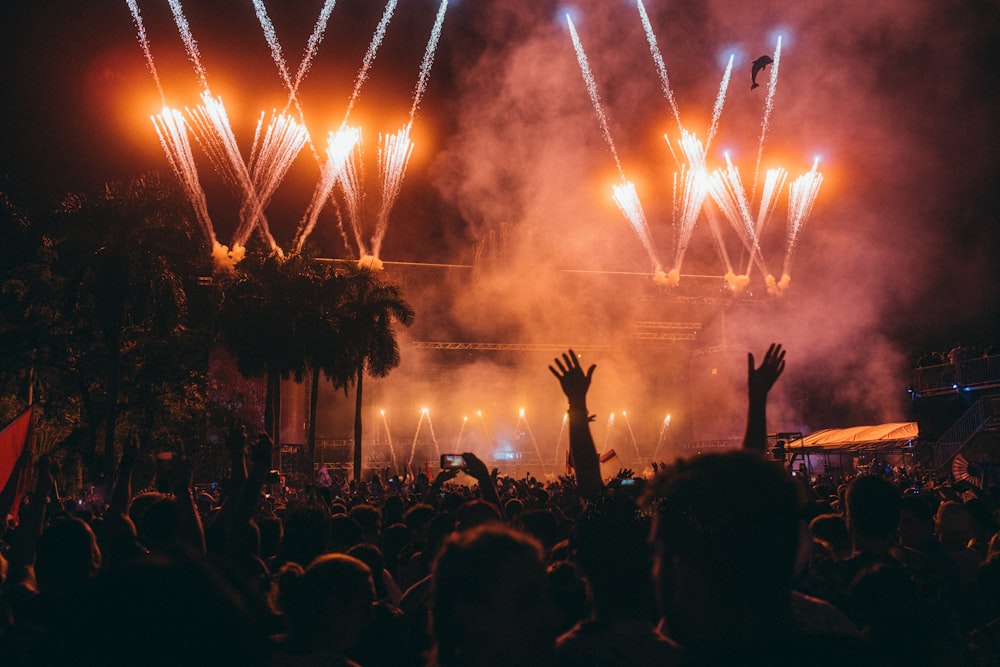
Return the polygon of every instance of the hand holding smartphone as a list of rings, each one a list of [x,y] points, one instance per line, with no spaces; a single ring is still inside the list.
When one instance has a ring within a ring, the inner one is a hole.
[[[440,466],[442,470],[453,470],[451,469],[464,470],[467,468],[467,464],[462,454],[442,454],[440,460]]]

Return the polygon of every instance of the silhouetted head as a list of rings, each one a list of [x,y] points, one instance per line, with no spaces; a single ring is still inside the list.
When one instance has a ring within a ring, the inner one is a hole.
[[[40,592],[63,593],[75,590],[95,577],[101,565],[102,557],[93,530],[83,521],[76,518],[66,518],[55,521],[47,527],[39,538],[36,549],[35,571]]]
[[[286,561],[293,561],[304,566],[309,564],[315,558],[326,551],[330,534],[331,519],[326,509],[318,504],[299,506],[289,512],[284,519],[284,535],[280,550],[282,558]]]
[[[294,564],[283,567],[279,577],[279,605],[287,617],[291,635],[296,639],[299,646],[308,650],[326,648],[339,652],[346,650],[358,640],[371,620],[373,604],[376,598],[371,572],[361,560],[342,554],[327,554],[316,559],[305,570]]]
[[[432,575],[431,622],[437,660],[442,667],[461,665],[491,665],[546,664],[554,645],[557,619],[550,597],[541,547],[534,539],[499,524],[490,524],[453,535],[446,543],[435,562]]]
[[[742,450],[701,456],[670,465],[656,477],[646,494],[647,507],[655,511],[652,539],[654,555],[654,573],[662,609],[673,637],[684,644],[690,636],[705,637],[711,633],[712,619],[740,610],[742,616],[773,617],[789,613],[790,591],[799,541],[799,518],[796,486],[781,466]]]
[[[863,475],[852,480],[846,492],[846,513],[848,528],[855,542],[858,538],[880,540],[894,540],[899,521],[900,509],[900,495],[894,486],[882,477],[871,475]]]

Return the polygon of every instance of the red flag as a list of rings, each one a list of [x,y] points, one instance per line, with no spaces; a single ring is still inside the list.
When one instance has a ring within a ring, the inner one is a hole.
[[[33,408],[29,407],[20,415],[0,431],[0,493],[0,519],[4,519],[8,514],[12,514],[15,518],[27,483],[30,470],[30,456],[33,431],[32,425]]]
[[[599,461],[603,464],[608,462],[617,457],[617,455],[614,449],[610,449],[599,457]]]

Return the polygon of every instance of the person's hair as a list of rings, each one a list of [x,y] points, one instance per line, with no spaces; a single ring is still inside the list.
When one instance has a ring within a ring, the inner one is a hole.
[[[319,555],[325,552],[330,536],[331,518],[325,507],[315,504],[296,507],[284,517],[284,534],[280,549],[282,558],[287,561],[293,561],[303,566],[307,565]]]
[[[648,543],[651,522],[650,513],[640,509],[632,499],[626,496],[615,495],[589,505],[575,524],[570,540],[574,559],[582,569],[591,587],[598,616],[636,618],[652,622],[656,614],[656,605],[651,576],[651,555]]]
[[[460,505],[455,513],[455,517],[458,530],[462,531],[490,523],[501,522],[502,518],[498,509],[490,503],[479,499],[475,499],[464,502]]]
[[[915,515],[920,521],[927,522],[932,522],[934,518],[934,509],[924,496],[905,495],[900,500],[900,508],[901,512],[909,512]]]
[[[414,530],[419,530],[427,525],[435,515],[434,509],[430,504],[418,503],[406,511],[403,516],[404,522],[409,529]]]
[[[286,564],[279,573],[278,582],[279,587],[278,604],[287,617],[291,629],[307,636],[320,630],[324,605],[331,601],[343,608],[348,608],[352,602],[364,596],[373,596],[374,587],[371,572],[367,565],[359,559],[343,554],[327,554],[317,558],[305,569],[295,563]]]
[[[664,558],[676,558],[706,574],[706,581],[731,594],[741,594],[745,599],[775,600],[787,597],[793,575],[799,536],[798,496],[794,482],[780,466],[755,454],[740,450],[680,460],[669,466],[655,478],[645,495],[647,506],[656,510],[652,537]]]
[[[389,495],[384,499],[381,510],[381,517],[383,525],[391,525],[395,523],[401,522],[405,509],[405,503],[401,496],[397,495]]]
[[[850,529],[859,535],[869,538],[880,539],[893,538],[898,527],[900,511],[900,495],[890,482],[881,477],[873,475],[863,475],[854,479],[849,485],[846,497],[848,524]]]
[[[557,518],[551,511],[544,509],[524,510],[520,517],[520,522],[524,531],[538,539],[547,550],[554,545],[558,538],[559,527]]]
[[[825,543],[838,552],[850,550],[850,539],[844,518],[838,514],[831,513],[817,515],[809,522],[809,529],[813,538]]]
[[[330,527],[329,550],[343,553],[352,547],[362,542],[364,532],[359,523],[349,516],[342,515],[338,515],[331,518]]]
[[[456,650],[466,639],[461,610],[469,606],[486,606],[504,583],[500,575],[508,563],[534,563],[544,575],[542,546],[533,538],[497,523],[491,523],[464,532],[456,533],[446,542],[434,563],[432,573],[431,614],[431,627],[438,665],[456,664]]]
[[[365,563],[371,572],[377,595],[380,599],[387,597],[388,594],[383,576],[384,564],[384,557],[383,553],[377,546],[366,543],[361,543],[352,547],[347,551],[347,555],[358,559]]]
[[[940,540],[950,542],[967,542],[971,536],[972,517],[967,507],[962,503],[955,501],[945,501],[938,508],[935,518],[937,532]]]
[[[44,592],[54,591],[65,592],[81,585],[94,577],[101,565],[101,553],[97,545],[96,538],[91,528],[79,518],[66,518],[55,521],[47,527],[38,539],[36,549],[35,572],[40,590]]]
[[[348,516],[356,521],[362,528],[366,532],[374,532],[380,529],[381,515],[381,511],[375,506],[368,504],[360,504],[351,508],[348,513]]]
[[[248,667],[271,664],[266,628],[247,597],[226,575],[202,558],[184,555],[169,557],[155,554],[127,563],[113,573],[103,573],[98,577],[97,588],[91,602],[96,613],[82,608],[79,618],[57,649],[67,654],[53,664],[149,665],[236,664]]]

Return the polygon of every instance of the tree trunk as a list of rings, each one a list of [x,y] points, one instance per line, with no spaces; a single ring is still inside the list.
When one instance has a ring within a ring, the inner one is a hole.
[[[313,368],[309,410],[309,424],[307,436],[307,461],[306,472],[309,483],[314,482],[314,468],[316,461],[316,430],[319,382],[320,376],[320,372],[319,368]]]
[[[275,370],[269,368],[267,372],[267,383],[265,401],[264,430],[271,437],[274,447],[274,451],[278,453],[278,462],[280,467],[280,374]]]
[[[110,336],[109,345],[110,362],[106,393],[104,459],[102,470],[105,480],[109,483],[113,480],[115,465],[115,451],[116,429],[119,413],[118,398],[119,400],[121,373],[121,341],[119,336]]]
[[[359,366],[357,375],[355,416],[354,425],[354,450],[353,455],[354,479],[360,485],[361,480],[362,462],[362,449],[361,445],[362,431],[362,383],[364,372],[363,366]]]

